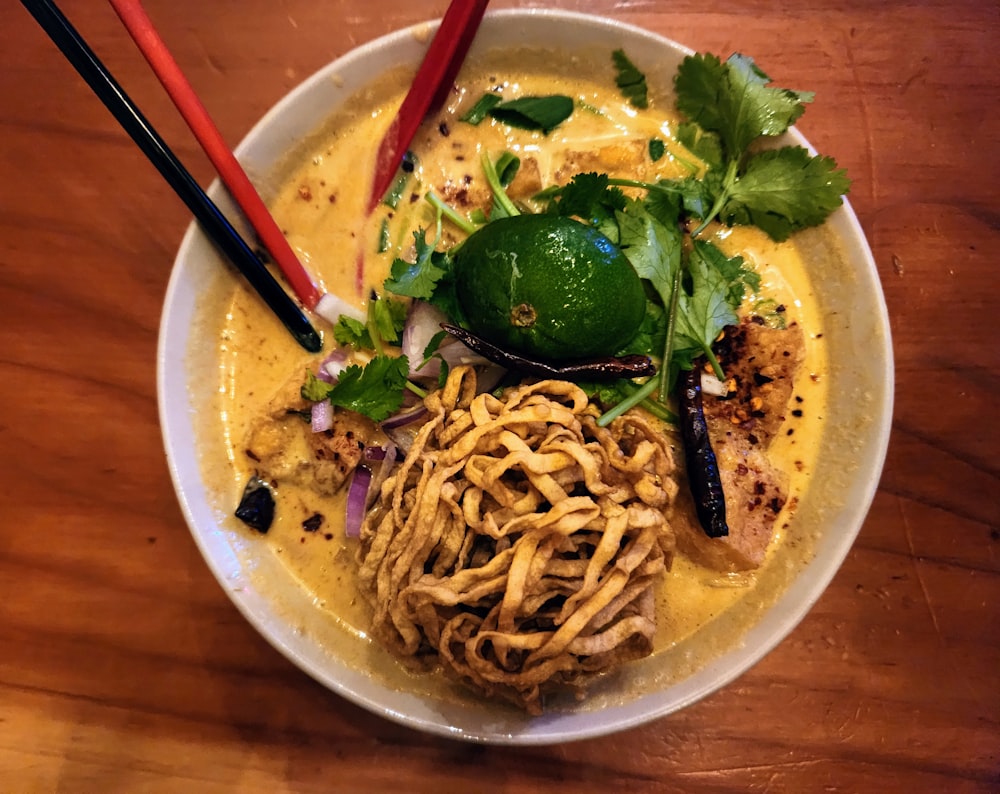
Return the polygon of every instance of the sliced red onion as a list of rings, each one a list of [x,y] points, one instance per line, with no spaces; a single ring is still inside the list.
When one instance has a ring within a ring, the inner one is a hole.
[[[371,461],[381,461],[385,459],[386,453],[385,447],[372,445],[365,448],[364,453],[365,459]]]
[[[412,300],[404,326],[401,343],[402,353],[407,356],[410,364],[410,377],[420,376],[435,377],[440,366],[439,361],[433,360],[423,368],[418,370],[424,359],[424,352],[434,336],[441,330],[440,323],[448,321],[447,315],[425,301]]]
[[[419,407],[405,412],[400,412],[389,417],[379,424],[383,430],[391,430],[411,423],[417,421],[427,415],[428,411],[422,404]]]
[[[330,380],[331,383],[336,383],[342,373],[347,367],[346,362],[332,361],[328,361],[323,365],[322,370]]]
[[[425,381],[437,381],[441,372],[441,360],[445,361],[450,369],[460,365],[491,366],[492,362],[476,353],[456,338],[449,335],[444,338],[431,359],[424,363],[425,352],[433,337],[442,330],[441,324],[448,322],[448,317],[438,309],[425,301],[414,300],[411,304],[404,327],[401,343],[402,353],[407,356],[410,366],[409,378]]]
[[[388,429],[385,429],[386,434],[404,455],[408,453],[419,431],[421,425],[412,422],[409,424]]]
[[[317,378],[328,383],[336,383],[340,375],[347,365],[348,353],[346,349],[338,348],[329,354],[321,363],[317,374]]]
[[[332,427],[333,419],[333,407],[329,400],[322,400],[311,405],[311,428],[313,433],[324,432],[328,430]]]
[[[437,352],[450,368],[462,365],[481,366],[493,366],[493,362],[473,351],[463,343],[450,335],[438,348]]]
[[[508,370],[500,364],[492,364],[479,371],[477,377],[477,393],[481,394],[492,391],[500,382]]]
[[[345,519],[345,533],[347,537],[356,538],[360,536],[360,529],[367,507],[368,493],[372,477],[370,469],[364,465],[360,465],[355,468],[348,494]]]
[[[331,293],[324,293],[314,308],[314,312],[325,319],[333,325],[337,324],[342,314],[363,323],[366,318],[365,312],[357,307],[348,303],[339,297]]]
[[[391,441],[384,447],[376,447],[382,451],[381,463],[369,486],[367,502],[366,506],[370,507],[378,496],[383,483],[388,476],[395,464],[397,453],[397,447]]]

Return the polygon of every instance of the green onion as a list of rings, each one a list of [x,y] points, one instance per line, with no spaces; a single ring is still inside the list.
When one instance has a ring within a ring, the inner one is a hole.
[[[409,150],[403,157],[402,164],[394,181],[387,192],[382,203],[393,209],[397,208],[401,200],[411,176],[417,165],[417,159]]]
[[[485,93],[466,113],[459,117],[460,121],[468,123],[475,126],[481,123],[489,114],[492,109],[502,102],[502,95],[495,93]]]

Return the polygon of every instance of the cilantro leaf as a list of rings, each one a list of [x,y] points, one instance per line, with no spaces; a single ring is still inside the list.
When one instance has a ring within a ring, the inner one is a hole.
[[[720,378],[724,376],[711,348],[713,342],[725,326],[738,322],[738,318],[728,300],[730,285],[726,277],[695,249],[689,258],[687,271],[691,281],[691,290],[681,289],[678,299],[674,341],[675,345],[675,355],[690,351],[696,351],[706,355]]]
[[[590,172],[577,175],[557,193],[550,209],[563,216],[581,218],[589,222],[616,244],[620,243],[618,226],[615,220],[615,212],[624,208],[628,200],[619,187],[610,187],[608,175]]]
[[[441,344],[448,335],[448,332],[442,329],[433,335],[426,346],[423,352],[424,361],[422,365],[427,363],[437,352]]]
[[[718,271],[728,283],[727,302],[735,311],[741,305],[747,292],[754,293],[760,288],[761,278],[759,274],[748,265],[742,256],[727,257],[715,244],[700,240],[694,240],[692,255],[700,257],[709,265]]]
[[[404,303],[390,299],[380,299],[374,298],[369,302],[367,322],[361,322],[342,314],[333,330],[335,340],[340,346],[376,350],[380,350],[382,342],[395,343],[399,341],[405,322],[407,308]]]
[[[655,186],[662,189],[650,189],[644,201],[645,208],[656,220],[667,226],[675,226],[679,224],[682,207],[682,192],[676,188],[674,184],[666,180],[659,183]]]
[[[319,379],[311,370],[306,370],[306,381],[302,386],[300,390],[301,397],[306,400],[312,402],[319,402],[327,399],[332,385]]]
[[[682,237],[680,229],[676,224],[666,225],[657,221],[640,201],[632,199],[623,210],[616,212],[620,235],[620,247],[640,277],[649,281],[666,307],[670,306],[675,274],[680,266]]]
[[[823,156],[813,156],[803,147],[786,147],[776,150],[767,150],[753,155],[748,161],[745,169],[729,190],[729,198],[720,212],[720,217],[729,223],[751,224],[760,227],[774,239],[780,241],[786,239],[793,231],[822,223],[830,213],[842,204],[842,195],[850,189],[850,182],[844,169],[838,169],[834,160]]]
[[[721,176],[717,176],[717,172],[710,171],[703,180],[692,177],[674,182],[673,186],[676,190],[684,210],[689,216],[703,220],[707,218],[713,207],[717,197],[722,191],[721,185],[722,181]]]
[[[676,127],[676,139],[690,152],[704,162],[710,169],[723,167],[724,161],[720,139],[716,133],[707,132],[698,125],[692,122],[683,122]]]
[[[666,320],[662,336],[663,346],[659,353],[661,364],[658,379],[661,399],[666,399],[674,339],[670,319],[675,310],[677,299],[675,293],[679,291],[682,251],[682,233],[675,217],[663,223],[656,219],[642,202],[631,200],[624,210],[616,213],[620,233],[622,250],[640,277],[645,279],[661,300]]]
[[[632,106],[642,109],[648,108],[648,90],[645,76],[626,55],[623,49],[618,49],[612,52],[612,59],[616,72],[615,82],[622,94]]]
[[[697,54],[684,59],[675,78],[678,109],[705,130],[719,133],[728,159],[739,158],[751,143],[760,136],[776,136],[785,132],[804,112],[804,104],[813,100],[813,93],[768,87],[770,79],[749,57],[734,53],[724,64],[712,54]]]
[[[340,346],[349,347],[358,347],[368,349],[374,349],[373,341],[364,322],[346,316],[342,314],[333,330],[335,340]]]
[[[403,394],[409,369],[409,364],[406,356],[397,357],[378,355],[363,367],[356,365],[349,366],[341,373],[337,382],[328,388],[327,397],[333,405],[360,413],[377,422],[381,421],[400,409],[403,401]]]
[[[666,149],[665,142],[659,138],[651,138],[648,142],[648,151],[650,158],[653,162],[657,162],[664,156]]]
[[[805,111],[804,104],[812,102],[814,98],[813,92],[800,92],[778,87],[769,87],[770,79],[755,63],[752,58],[736,53],[727,60],[729,68],[729,85],[734,95],[727,98],[727,111],[736,127],[745,129],[747,137],[744,148],[757,137],[782,135]]]
[[[793,231],[820,224],[841,204],[841,197],[849,188],[849,180],[830,158],[812,157],[798,146],[752,153],[749,147],[761,136],[780,136],[801,116],[814,93],[769,86],[770,78],[747,56],[735,53],[725,63],[711,53],[685,57],[675,78],[676,106],[695,126],[681,126],[677,133],[693,153],[697,151],[709,168],[700,197],[693,194],[685,205],[703,223],[692,233],[696,238],[716,216],[728,224],[755,224],[777,241],[785,240]],[[720,147],[716,153],[710,135],[717,135]]]
[[[665,335],[667,326],[666,309],[656,302],[647,300],[645,314],[635,335],[622,349],[615,353],[620,356],[634,354],[656,356],[661,356],[665,346]]]
[[[399,341],[406,320],[407,306],[402,302],[386,298],[372,299],[369,303],[369,335],[374,339],[376,335],[381,340],[385,342],[394,343]]]
[[[435,256],[434,246],[426,242],[426,230],[420,229],[413,233],[416,253],[415,261],[410,263],[401,258],[396,258],[391,265],[390,276],[384,282],[384,288],[398,295],[427,300],[431,297],[438,283],[446,273],[445,256]]]
[[[564,95],[552,95],[543,97],[527,96],[500,103],[489,111],[490,116],[510,126],[530,130],[540,130],[546,135],[572,114],[574,105],[572,98]]]
[[[718,57],[710,53],[698,53],[685,58],[680,65],[674,79],[677,109],[704,130],[717,132],[726,126],[725,109],[721,106],[720,95],[726,82],[727,68]]]
[[[602,173],[591,172],[577,174],[572,179],[558,194],[558,213],[565,216],[576,216],[589,219],[594,214],[595,208],[601,206],[609,189],[609,175]]]

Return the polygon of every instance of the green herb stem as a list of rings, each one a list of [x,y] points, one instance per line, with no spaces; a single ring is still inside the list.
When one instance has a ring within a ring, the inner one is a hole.
[[[676,424],[679,417],[657,400],[646,398],[641,402],[641,406],[646,410],[661,420],[672,424]]]
[[[519,215],[520,213],[507,194],[502,184],[496,168],[488,153],[484,151],[481,160],[488,183],[494,195],[495,202],[511,217]]]
[[[679,294],[681,287],[681,267],[677,267],[672,284],[671,298],[668,316],[668,321],[665,336],[664,351],[658,380],[659,386],[658,397],[660,402],[664,402],[668,399],[670,383],[669,376],[673,352]]]
[[[607,114],[600,108],[578,97],[576,100],[576,106],[585,111],[599,117],[607,118]]]
[[[706,356],[713,369],[715,376],[721,381],[725,381],[725,376],[720,363],[709,345],[704,348]]]
[[[620,402],[604,413],[597,419],[596,424],[601,427],[604,427],[633,407],[637,405],[647,398],[651,396],[656,389],[658,379],[651,378],[631,395]]]
[[[670,184],[642,182],[643,181],[620,178],[609,178],[607,184],[611,186],[635,188],[652,192],[657,192],[669,194],[676,194],[681,192],[678,188]]]
[[[390,248],[390,235],[388,218],[383,218],[380,226],[379,239],[377,249],[377,253],[384,253]]]
[[[651,183],[638,180],[634,180],[622,178],[612,178],[607,179],[607,184],[622,187],[629,187],[647,190],[666,190],[657,183]],[[668,188],[665,192],[672,192]]]
[[[414,394],[422,399],[426,398],[428,395],[428,391],[408,380],[405,381],[405,387]]]
[[[470,235],[477,230],[477,226],[464,216],[445,202],[432,191],[428,191],[425,195],[425,199],[435,208],[440,215],[448,219],[451,223]]]
[[[373,292],[368,304],[366,328],[372,341],[373,348],[378,355],[385,355],[385,347],[381,332],[378,327],[378,323],[375,314],[375,306],[379,298]]]
[[[669,152],[671,158],[685,169],[689,174],[694,175],[705,169],[705,165],[703,161],[694,162],[678,154],[671,148]]]
[[[691,234],[692,238],[698,237],[711,221],[715,219],[729,200],[731,188],[736,180],[738,164],[737,160],[731,160],[728,166],[726,174],[723,182],[723,187],[716,199],[711,209],[702,222]]]

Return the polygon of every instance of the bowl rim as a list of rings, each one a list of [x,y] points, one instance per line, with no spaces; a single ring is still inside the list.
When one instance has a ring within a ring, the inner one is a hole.
[[[533,719],[525,730],[500,731],[459,726],[410,714],[397,692],[374,695],[363,685],[364,674],[334,676],[312,656],[303,655],[294,639],[276,632],[268,622],[268,605],[252,589],[229,586],[240,575],[232,569],[233,559],[218,556],[209,528],[202,526],[207,513],[198,498],[199,479],[185,469],[197,451],[177,448],[177,439],[183,437],[190,410],[182,410],[174,403],[179,387],[172,379],[183,366],[185,351],[174,341],[182,337],[188,345],[187,335],[195,310],[193,305],[179,316],[176,310],[184,299],[185,260],[202,234],[195,220],[189,224],[176,255],[164,301],[157,344],[157,399],[162,437],[171,479],[187,525],[205,562],[234,605],[255,630],[290,661],[333,692],[377,715],[423,732],[475,742],[502,745],[549,744],[597,737],[635,727],[686,707],[737,679],[780,644],[809,612],[843,564],[875,496],[888,448],[894,391],[894,364],[888,313],[874,258],[854,209],[846,198],[831,222],[839,226],[838,236],[852,250],[845,250],[845,259],[865,266],[855,274],[866,281],[863,288],[871,292],[879,315],[873,319],[883,334],[881,341],[883,390],[880,401],[871,409],[879,418],[865,470],[869,478],[861,496],[848,510],[849,531],[842,533],[821,562],[811,561],[808,587],[799,574],[777,600],[786,606],[778,616],[772,606],[746,633],[741,647],[721,653],[688,678],[668,687],[682,692],[666,699],[661,692],[640,696],[625,704],[607,707],[585,728],[549,715]],[[370,40],[321,67],[278,100],[246,134],[234,151],[240,158],[285,111],[352,60],[364,60],[396,47],[417,34],[436,30],[440,19],[417,23]],[[673,39],[615,19],[559,9],[530,8],[489,11],[481,29],[527,18],[558,24],[584,25],[647,40],[651,44],[689,55],[694,51]],[[225,192],[216,178],[207,192],[219,203],[225,202]],[[795,127],[787,133],[792,141],[815,151]],[[795,589],[804,591],[788,603]]]

